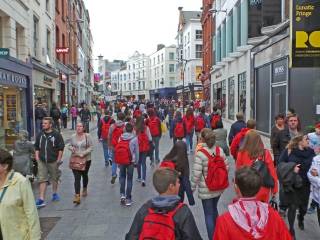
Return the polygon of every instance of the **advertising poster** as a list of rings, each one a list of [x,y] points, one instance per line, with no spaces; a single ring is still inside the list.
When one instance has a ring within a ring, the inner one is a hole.
[[[320,0],[292,0],[291,9],[291,51],[290,62],[291,67],[320,67]]]

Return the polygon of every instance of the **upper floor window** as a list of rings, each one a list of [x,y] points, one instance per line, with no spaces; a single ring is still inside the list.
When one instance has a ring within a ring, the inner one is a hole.
[[[161,57],[161,62],[165,61],[164,60],[164,56],[162,52]]]
[[[169,60],[174,60],[174,54],[175,53],[171,52],[169,54]]]
[[[49,12],[50,12],[50,0],[46,0],[46,11]]]
[[[188,37],[188,44],[190,41],[190,33],[189,31],[187,35]]]
[[[202,58],[202,45],[198,44],[196,46],[196,58]]]
[[[38,47],[39,31],[39,20],[35,15],[33,18],[33,53],[36,58],[38,55]]]
[[[196,30],[196,38],[197,40],[202,39],[202,30]]]
[[[172,73],[175,71],[175,65],[173,64],[169,64],[169,72]]]

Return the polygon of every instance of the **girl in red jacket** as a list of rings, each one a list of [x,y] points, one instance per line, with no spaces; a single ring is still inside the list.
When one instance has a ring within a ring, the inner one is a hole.
[[[269,202],[271,193],[274,197],[278,191],[278,180],[276,172],[271,155],[270,150],[265,149],[260,136],[255,130],[249,130],[245,136],[243,144],[238,152],[236,164],[236,170],[243,166],[252,166],[255,160],[260,159],[258,160],[264,161],[268,168],[269,173],[272,177],[274,181],[274,185],[273,189],[262,187],[259,191],[256,196],[257,200],[264,202]]]

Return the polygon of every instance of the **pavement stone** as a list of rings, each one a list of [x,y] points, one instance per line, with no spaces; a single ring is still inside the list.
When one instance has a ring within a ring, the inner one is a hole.
[[[61,168],[62,172],[62,181],[59,190],[61,201],[54,203],[50,201],[51,193],[51,186],[47,191],[48,206],[39,210],[40,217],[59,217],[60,219],[45,239],[51,240],[74,239],[76,240],[81,239],[97,240],[101,239],[114,240],[123,240],[126,233],[129,229],[136,212],[141,206],[144,203],[156,194],[155,190],[153,189],[151,176],[154,169],[149,166],[149,160],[147,160],[147,187],[142,187],[135,181],[138,173],[134,172],[134,183],[132,192],[134,204],[130,207],[126,207],[120,206],[119,185],[118,178],[114,185],[110,184],[111,174],[111,168],[104,167],[104,163],[102,147],[96,137],[96,131],[92,131],[91,134],[94,140],[94,150],[92,156],[92,164],[89,173],[88,197],[82,199],[81,205],[75,206],[72,202],[74,193],[73,186],[73,176],[72,172],[68,167],[68,161],[70,154],[66,149],[63,157],[64,163]],[[320,239],[320,233],[315,214],[306,216],[305,224],[306,230],[301,232],[296,226],[297,239],[304,239],[313,240]],[[191,208],[203,239],[207,239],[206,230],[201,202],[195,194],[196,205]],[[220,214],[227,211],[227,207],[234,197],[234,193],[232,183],[221,197],[218,206]],[[160,158],[162,159],[172,146],[172,142],[166,134],[160,141]],[[230,172],[229,176],[231,184],[234,171],[234,161],[230,157]],[[35,193],[37,196],[37,188],[35,185]],[[192,163],[192,156],[188,159]],[[64,137],[69,137],[66,133]]]

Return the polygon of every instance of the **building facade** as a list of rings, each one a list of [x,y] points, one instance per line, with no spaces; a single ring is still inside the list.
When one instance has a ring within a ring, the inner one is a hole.
[[[177,84],[176,84],[178,96],[180,100],[190,100],[198,98],[203,99],[202,84],[200,78],[202,71],[202,57],[203,53],[202,36],[201,15],[201,11],[183,11],[183,7],[179,7],[179,19],[178,30],[176,38],[177,42],[177,54],[178,58],[177,67]]]
[[[12,149],[13,144],[16,139],[18,134],[21,129],[28,130],[31,134],[32,130],[32,121],[33,117],[32,104],[32,66],[28,56],[30,52],[29,43],[30,43],[29,32],[29,14],[30,6],[20,1],[0,0],[0,49],[1,54],[0,61],[0,148]]]
[[[150,80],[149,84],[150,88],[149,92],[150,94],[150,99],[152,100],[164,98],[171,99],[176,99],[177,97],[176,86],[175,88],[177,75],[176,68],[177,61],[176,52],[176,46],[174,45],[166,47],[161,44],[158,47],[156,52],[150,55]]]

